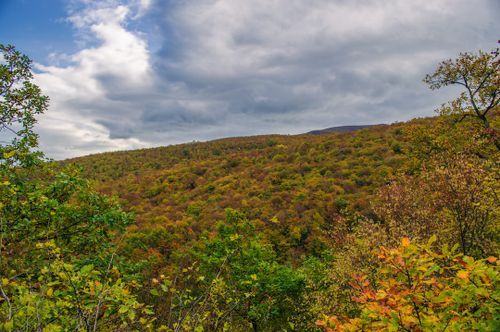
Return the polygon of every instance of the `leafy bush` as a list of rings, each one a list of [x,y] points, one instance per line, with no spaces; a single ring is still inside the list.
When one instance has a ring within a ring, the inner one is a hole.
[[[353,331],[368,330],[409,331],[473,331],[497,331],[500,326],[499,316],[500,312],[498,304],[500,299],[499,284],[499,261],[493,256],[480,260],[475,260],[470,257],[455,253],[458,246],[449,249],[446,245],[438,252],[431,247],[436,238],[433,238],[426,244],[412,244],[408,238],[403,238],[399,247],[392,249],[382,247],[377,256],[381,263],[375,282],[372,285],[366,275],[356,275],[350,285],[358,294],[352,299],[360,305],[360,314],[353,318],[331,316],[317,322],[318,326],[323,327],[325,331]]]

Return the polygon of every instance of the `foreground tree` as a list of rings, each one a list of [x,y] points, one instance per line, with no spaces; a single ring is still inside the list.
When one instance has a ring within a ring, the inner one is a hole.
[[[453,85],[458,85],[465,89],[458,98],[452,101],[441,109],[443,114],[454,114],[460,116],[460,120],[469,117],[473,117],[479,120],[486,128],[490,127],[489,115],[496,109],[500,102],[500,68],[499,49],[489,53],[480,51],[476,54],[470,53],[461,53],[457,59],[453,60],[449,59],[440,63],[438,67],[434,73],[426,76],[424,80],[433,90],[446,86]]]
[[[493,52],[463,53],[457,59],[443,61],[434,73],[426,76],[425,80],[433,90],[450,85],[462,86],[465,91],[456,99],[441,108],[441,115],[428,124],[422,123],[413,124],[408,131],[410,142],[408,149],[413,159],[407,170],[407,175],[395,177],[391,184],[379,190],[379,194],[373,205],[375,213],[382,222],[390,239],[394,242],[405,235],[413,240],[425,241],[433,235],[438,235],[439,240],[450,245],[458,243],[463,254],[478,258],[486,255],[498,253],[498,222],[500,207],[499,203],[498,164],[500,153],[497,127],[499,118],[498,113],[500,80],[498,49]]]
[[[263,243],[255,233],[255,227],[240,213],[229,208],[226,212],[226,221],[218,224],[217,233],[213,236],[205,235],[201,243],[195,244],[188,256],[182,257],[179,271],[173,276],[160,276],[152,281],[156,287],[151,290],[153,295],[158,297],[157,312],[163,312],[158,319],[164,331],[218,331],[223,330],[240,331],[270,331],[293,328],[297,309],[296,305],[300,300],[305,287],[303,275],[289,265],[278,263],[276,254],[270,245]]]
[[[80,178],[76,169],[60,169],[53,165],[37,150],[38,136],[33,130],[36,123],[36,116],[47,109],[48,99],[32,81],[31,61],[12,46],[0,45],[0,132],[2,142],[0,146],[0,330],[31,331],[48,331],[77,330],[95,331],[106,325],[126,327],[136,323],[140,314],[147,314],[147,309],[136,301],[115,265],[116,247],[112,241],[132,220],[114,201],[93,191],[86,180]]]
[[[7,145],[0,145],[0,154],[5,155],[1,162],[8,164],[21,163],[26,166],[40,159],[40,154],[34,153],[30,150],[34,148],[38,145],[38,135],[32,130],[36,123],[36,115],[40,114],[46,111],[48,106],[49,97],[43,95],[39,87],[32,82],[31,61],[28,57],[16,50],[13,45],[0,45],[0,138],[4,144],[11,143]]]
[[[479,258],[498,253],[498,238],[499,232],[498,223],[500,211],[498,199],[500,192],[499,184],[497,179],[498,169],[496,165],[483,159],[475,158],[462,154],[458,154],[454,156],[449,156],[445,161],[435,160],[414,176],[401,176],[385,187],[381,189],[372,203],[375,214],[382,223],[388,242],[393,244],[402,237],[408,237],[413,240],[426,241],[433,235],[438,235],[441,242],[450,245],[459,244],[462,254]]]

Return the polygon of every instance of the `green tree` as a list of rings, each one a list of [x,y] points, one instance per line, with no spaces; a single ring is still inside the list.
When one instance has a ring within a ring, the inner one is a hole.
[[[115,325],[136,323],[140,314],[148,314],[147,309],[138,303],[116,268],[116,246],[112,241],[132,220],[131,216],[123,212],[115,201],[94,191],[74,168],[62,169],[51,163],[37,150],[38,136],[33,130],[36,123],[36,116],[48,108],[48,99],[32,81],[31,61],[12,46],[0,45],[0,132],[3,140],[0,149],[0,330],[32,331],[41,330],[59,331],[65,329],[94,331],[111,322]]]
[[[175,313],[162,315],[165,319],[163,323],[166,330],[205,330],[209,331],[228,330],[236,330],[270,331],[294,328],[293,318],[305,286],[304,277],[295,269],[285,264],[280,264],[272,247],[262,242],[255,234],[255,227],[239,213],[228,209],[225,222],[219,223],[216,236],[206,235],[203,241],[195,246],[188,256],[183,258],[184,263],[178,274],[168,278],[163,277],[155,278],[153,283],[159,283],[160,291],[164,292],[159,304],[166,302],[170,303],[170,308],[164,311]],[[151,292],[157,296],[161,293],[155,289]],[[167,320],[172,316],[177,318]]]
[[[434,73],[426,76],[424,80],[433,90],[446,86],[453,85],[458,85],[465,89],[458,98],[452,101],[441,109],[442,114],[452,114],[459,115],[461,120],[467,117],[473,117],[479,120],[486,128],[490,128],[490,122],[488,117],[500,103],[500,65],[499,52],[498,49],[490,53],[480,51],[476,54],[470,53],[461,53],[457,59],[453,60],[451,59],[441,62]]]
[[[0,155],[5,155],[0,162],[9,164],[22,163],[25,167],[39,160],[40,154],[32,153],[31,149],[37,147],[38,143],[38,135],[34,133],[33,128],[36,123],[36,115],[43,113],[48,107],[48,97],[43,95],[39,87],[32,82],[31,61],[28,57],[16,50],[14,46],[0,44],[0,139],[4,139],[12,138],[11,142],[5,141],[8,145],[0,144]]]

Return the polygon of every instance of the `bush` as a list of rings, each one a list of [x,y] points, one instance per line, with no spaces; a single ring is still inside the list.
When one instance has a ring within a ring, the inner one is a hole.
[[[360,305],[360,314],[354,318],[326,317],[316,323],[326,331],[356,331],[365,330],[414,331],[470,331],[474,330],[487,331],[498,331],[500,324],[498,320],[500,309],[498,305],[500,298],[498,287],[499,278],[498,260],[493,256],[480,260],[454,253],[458,246],[451,249],[445,246],[439,251],[432,250],[433,238],[426,244],[421,245],[411,244],[409,238],[403,238],[399,247],[393,249],[381,248],[377,256],[383,265],[378,270],[376,282],[371,284],[366,275],[355,275],[351,286],[357,293],[353,300]]]

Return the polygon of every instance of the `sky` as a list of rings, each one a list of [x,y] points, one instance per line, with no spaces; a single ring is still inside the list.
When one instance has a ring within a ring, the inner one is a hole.
[[[388,123],[433,115],[436,108],[457,94],[457,90],[451,88],[436,92],[428,89],[421,80],[442,60],[455,57],[461,52],[494,49],[500,35],[500,1],[488,0],[205,0],[0,0],[0,43],[13,44],[34,60],[35,81],[50,98],[50,106],[37,125],[41,148],[50,158],[61,159],[100,152],[142,148],[225,137],[267,134],[295,134],[334,126]]]

